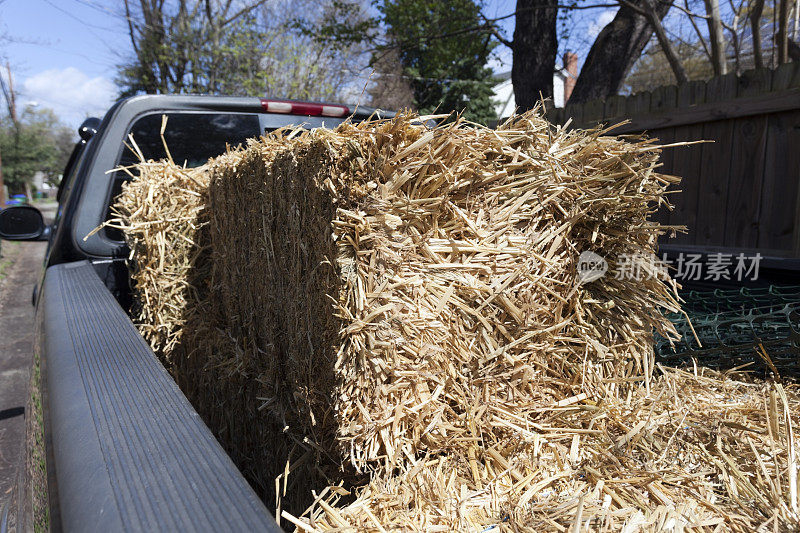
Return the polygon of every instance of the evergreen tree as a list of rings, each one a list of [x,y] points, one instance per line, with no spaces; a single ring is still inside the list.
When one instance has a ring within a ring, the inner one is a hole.
[[[466,119],[484,124],[497,118],[492,99],[494,79],[487,63],[492,47],[490,35],[464,30],[479,27],[481,6],[472,0],[454,0],[447,2],[432,0],[386,0],[377,6],[391,43],[378,48],[376,59],[392,49],[397,50],[401,65],[414,93],[414,105],[421,113],[463,111]]]

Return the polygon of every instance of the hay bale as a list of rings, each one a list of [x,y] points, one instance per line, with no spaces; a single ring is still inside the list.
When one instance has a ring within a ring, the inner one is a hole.
[[[648,394],[644,387],[636,389],[629,399],[605,397],[598,406],[595,398],[575,399],[542,406],[536,422],[519,420],[518,437],[488,447],[480,441],[458,453],[421,457],[415,465],[390,476],[375,476],[366,487],[357,488],[355,501],[342,499],[341,492],[328,492],[300,519],[283,512],[283,516],[304,531],[323,531],[349,526],[354,531],[421,530],[428,531],[483,531],[489,528],[499,531],[754,531],[764,528],[796,531],[798,524],[796,485],[796,441],[792,428],[798,421],[798,397],[794,386],[790,390],[777,383],[754,382],[748,376],[701,369],[692,372],[662,367]]]
[[[192,312],[201,298],[197,295],[198,283],[208,272],[208,263],[198,257],[202,250],[204,216],[210,177],[205,167],[192,169],[182,168],[169,161],[143,161],[134,168],[120,168],[132,178],[124,187],[114,206],[115,217],[106,225],[124,230],[130,251],[129,262],[135,297],[132,313],[141,333],[156,353],[160,354],[168,364],[182,336],[187,312]]]
[[[182,387],[248,477],[277,507],[277,513],[302,529],[401,527],[430,530],[473,529],[495,525],[510,530],[579,527],[586,520],[609,527],[660,527],[670,523],[747,528],[768,520],[781,527],[796,520],[796,468],[791,424],[796,423],[797,395],[775,385],[729,381],[729,377],[664,369],[654,378],[653,331],[672,337],[676,332],[659,310],[679,310],[672,286],[663,279],[608,276],[582,284],[576,264],[581,252],[589,250],[609,259],[613,271],[619,258],[635,258],[637,268],[649,268],[661,227],[648,219],[676,179],[657,173],[659,148],[648,140],[601,137],[599,130],[566,132],[530,112],[491,130],[457,120],[430,129],[415,115],[315,131],[284,130],[225,154],[198,171],[196,196],[182,208],[167,202],[164,211],[138,209],[164,175],[188,173],[170,164],[145,164],[118,204],[136,262],[135,276],[138,301],[145,307],[163,282],[155,270],[171,263],[184,284],[170,283],[162,304],[139,317]],[[782,400],[763,413],[757,406],[778,392]],[[176,319],[174,308],[192,308]]]

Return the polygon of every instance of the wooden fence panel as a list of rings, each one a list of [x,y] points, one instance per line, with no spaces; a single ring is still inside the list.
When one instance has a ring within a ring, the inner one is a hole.
[[[719,246],[723,244],[726,230],[727,196],[728,188],[727,178],[730,174],[731,158],[730,147],[733,143],[734,128],[731,120],[707,121],[703,127],[702,139],[714,142],[703,144],[700,166],[697,221],[695,231],[695,244],[703,246]],[[735,76],[725,75],[708,81],[706,85],[706,102],[736,97],[737,81]]]
[[[673,153],[671,149],[667,148],[662,151],[660,159],[661,167],[658,171],[667,174],[673,174],[672,168],[673,160]],[[653,137],[659,139],[659,144],[671,144],[674,133],[673,128],[664,128],[666,129],[654,130],[649,134]],[[667,225],[670,224],[670,214],[666,209],[662,209],[656,212],[655,220],[661,224]],[[673,194],[670,200],[675,199]]]
[[[800,87],[800,64],[794,62],[780,65],[772,73],[772,91],[780,91],[792,88],[793,87]]]
[[[729,249],[733,252],[760,248],[770,255],[800,257],[800,63],[787,63],[774,70],[762,69],[716,77],[706,82],[692,82],[679,86],[662,87],[628,97],[616,97],[569,106],[562,115],[554,113],[553,117],[573,118],[573,126],[590,127],[599,122],[614,124],[627,119],[631,121],[613,133],[645,133],[660,140],[661,144],[685,141],[709,140],[713,142],[664,149],[661,159],[662,171],[682,177],[680,191],[671,196],[674,211],[659,214],[658,221],[672,226],[686,225],[690,232],[664,241],[672,244]]]

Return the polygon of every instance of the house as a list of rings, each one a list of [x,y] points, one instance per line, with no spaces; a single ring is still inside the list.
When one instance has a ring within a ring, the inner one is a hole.
[[[47,181],[47,177],[44,172],[38,171],[33,175],[32,184],[33,189],[43,197],[50,198],[55,197],[58,188],[52,185]]]
[[[556,70],[553,77],[554,103],[556,107],[564,107],[564,103],[568,100],[575,85],[578,73],[578,58],[576,53],[566,52],[563,58],[563,67]],[[516,108],[510,70],[496,75],[498,82],[494,87],[494,94],[495,106],[498,117],[509,117]]]

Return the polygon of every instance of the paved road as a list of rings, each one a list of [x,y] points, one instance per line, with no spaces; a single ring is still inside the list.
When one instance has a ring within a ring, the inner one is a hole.
[[[24,407],[27,399],[29,375],[32,360],[33,320],[32,291],[41,273],[42,264],[46,242],[23,242],[11,243],[3,242],[3,259],[12,261],[5,270],[5,276],[0,282],[0,510],[16,481],[17,469],[24,461],[25,424]]]

